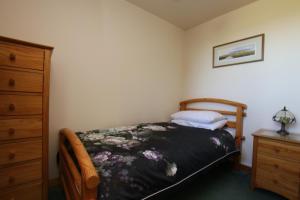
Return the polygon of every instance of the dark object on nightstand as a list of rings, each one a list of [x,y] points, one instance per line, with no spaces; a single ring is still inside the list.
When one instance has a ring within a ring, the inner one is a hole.
[[[294,115],[284,107],[283,109],[278,112],[273,116],[273,120],[277,122],[281,123],[281,129],[276,132],[283,136],[290,134],[287,132],[285,128],[287,124],[291,124],[296,122],[296,119]]]

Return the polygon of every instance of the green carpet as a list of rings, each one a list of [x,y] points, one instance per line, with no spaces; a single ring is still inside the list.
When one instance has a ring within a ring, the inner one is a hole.
[[[168,192],[151,199],[152,200],[163,200],[167,199],[178,200],[284,200],[284,198],[271,192],[259,189],[251,190],[250,185],[250,175],[245,173],[241,172],[234,171],[230,168],[226,166],[219,166],[217,167],[205,172],[205,174],[201,174],[194,178],[175,188]],[[54,187],[49,189],[49,200],[64,200],[64,195],[63,190],[59,187]]]

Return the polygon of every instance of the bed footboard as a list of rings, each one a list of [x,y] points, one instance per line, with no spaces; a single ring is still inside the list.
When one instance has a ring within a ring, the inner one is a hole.
[[[76,135],[72,130],[68,129],[62,129],[59,134],[59,153],[60,157],[59,168],[60,177],[65,193],[67,200],[97,200],[97,191],[100,180],[99,176],[90,158],[83,145]],[[68,151],[66,146],[66,142],[68,142],[73,151],[79,167],[79,170]]]

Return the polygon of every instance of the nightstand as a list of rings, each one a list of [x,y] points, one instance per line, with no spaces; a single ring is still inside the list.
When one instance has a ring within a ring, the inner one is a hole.
[[[254,138],[253,147],[252,179],[252,188],[261,188],[266,189],[279,194],[289,199],[300,199],[300,135],[291,134],[287,136],[281,136],[274,131],[262,129],[253,134]]]

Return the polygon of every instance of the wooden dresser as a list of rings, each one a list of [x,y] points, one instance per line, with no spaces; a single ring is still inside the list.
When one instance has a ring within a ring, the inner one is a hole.
[[[47,199],[48,167],[48,111],[49,91],[50,59],[53,48],[46,46],[3,37],[0,36],[0,200],[30,200]]]
[[[287,136],[281,136],[274,131],[266,130],[262,129],[253,134],[254,138],[253,156],[252,179],[252,188],[261,188],[269,190],[279,194],[289,199],[300,200],[300,135],[291,134]]]

